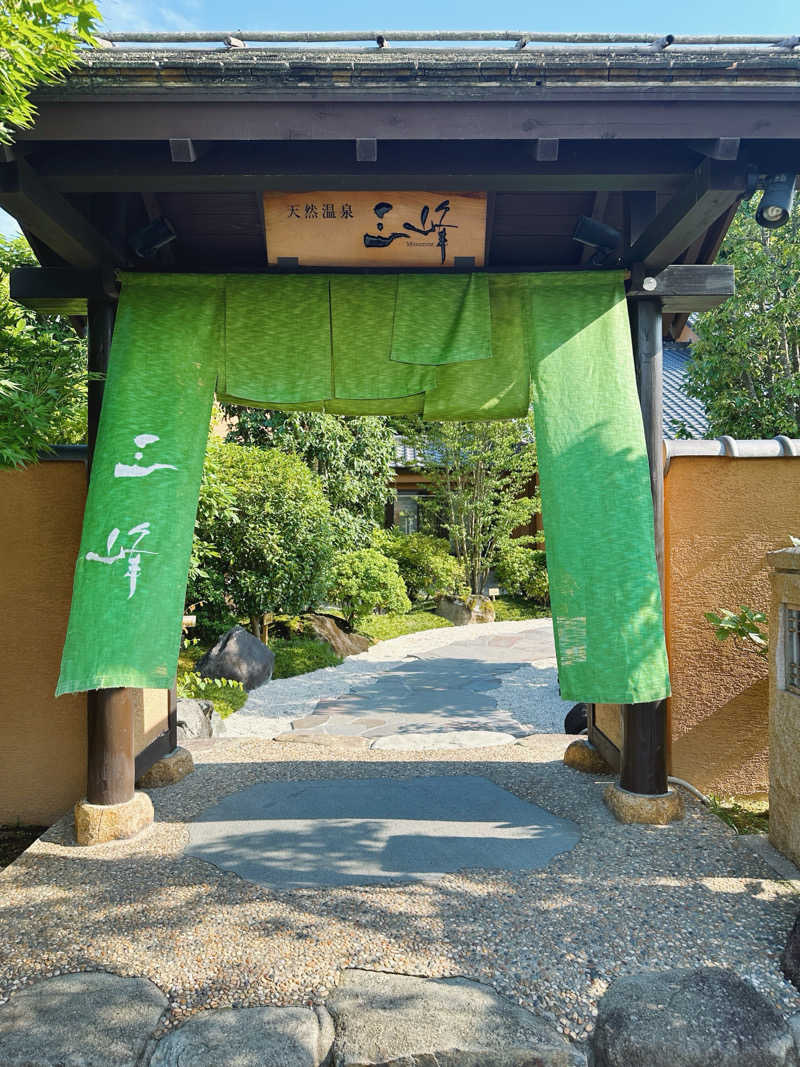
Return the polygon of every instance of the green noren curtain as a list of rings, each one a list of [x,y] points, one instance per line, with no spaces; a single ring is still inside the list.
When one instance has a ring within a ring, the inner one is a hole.
[[[646,451],[636,389],[621,272],[530,275],[124,275],[57,694],[113,686],[165,687],[175,678],[186,575],[213,393],[242,404],[349,414],[419,414],[430,420],[510,418],[526,415],[533,390],[548,561],[562,696],[568,700],[624,703],[660,699],[669,693]]]

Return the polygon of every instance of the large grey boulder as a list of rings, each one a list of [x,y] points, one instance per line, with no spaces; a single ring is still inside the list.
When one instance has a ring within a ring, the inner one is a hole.
[[[333,1060],[334,1067],[473,1067],[585,1067],[585,1057],[569,1044],[551,1024],[497,995],[490,987],[462,978],[430,979],[349,968],[326,1002],[336,1026]]]
[[[213,703],[207,700],[181,699],[177,703],[177,737],[179,742],[201,738],[208,738],[212,736],[212,725]]]
[[[84,972],[45,979],[14,993],[6,1004],[0,1007],[0,1063],[5,1067],[114,1067],[134,1067],[139,1061],[167,1005],[167,999],[154,984],[144,979],[122,977],[104,972]]]
[[[786,978],[800,990],[800,912],[798,915],[790,932],[781,958],[781,967]]]
[[[225,633],[217,642],[198,662],[195,668],[196,673],[207,678],[226,678],[239,681],[245,689],[249,691],[259,687],[271,679],[274,668],[275,658],[274,653],[250,632],[237,625]]]
[[[329,1014],[323,1009],[288,1007],[257,1007],[253,1008],[211,1010],[200,1013],[160,1040],[150,1060],[149,1067],[220,1067],[224,1064],[234,1067],[317,1067],[327,1060],[333,1038],[333,1027]]]
[[[599,1003],[597,1022],[591,1041],[590,1063],[595,1067],[797,1067],[798,1057],[792,1032],[777,1009],[749,983],[730,970],[710,967],[644,973],[615,980]]]
[[[464,598],[453,596],[443,596],[438,600],[435,613],[447,619],[454,625],[458,626],[476,623],[487,623],[495,621],[495,609],[492,600],[486,596],[472,595]]]

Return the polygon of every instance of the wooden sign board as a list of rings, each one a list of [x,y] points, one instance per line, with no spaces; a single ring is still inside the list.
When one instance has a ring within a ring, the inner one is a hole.
[[[264,193],[264,208],[268,263],[278,266],[282,260],[296,260],[298,266],[347,267],[401,267],[454,268],[457,257],[471,257],[475,268],[483,266],[486,226],[486,194],[478,193],[339,191],[318,191],[297,193]]]

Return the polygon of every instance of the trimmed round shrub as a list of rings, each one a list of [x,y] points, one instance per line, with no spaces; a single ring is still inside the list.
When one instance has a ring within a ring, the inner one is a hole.
[[[549,583],[546,565],[546,551],[531,548],[511,540],[499,548],[494,568],[498,582],[509,594],[521,596],[529,600],[544,604],[549,604]]]
[[[449,552],[449,544],[446,539],[420,533],[403,534],[397,531],[380,530],[375,532],[373,544],[382,552],[397,563],[409,596],[413,600],[420,600],[442,594],[452,594],[464,584],[463,568]]]
[[[320,603],[328,588],[328,573],[333,551],[330,510],[319,479],[298,457],[275,450],[220,443],[208,447],[195,532],[195,554],[197,558],[190,581],[189,600],[204,601],[211,615],[223,616],[226,609],[237,616],[249,616],[254,634],[261,636],[261,617],[274,613],[298,614]]]
[[[340,607],[348,624],[352,627],[378,609],[404,614],[412,608],[396,562],[375,549],[360,549],[339,555],[335,560],[331,569],[330,600]]]

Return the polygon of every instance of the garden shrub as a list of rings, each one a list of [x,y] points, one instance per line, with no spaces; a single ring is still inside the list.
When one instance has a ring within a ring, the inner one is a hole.
[[[195,533],[196,557],[188,588],[188,602],[204,602],[212,616],[223,617],[226,611],[250,620],[252,632],[262,639],[266,615],[282,612],[297,614],[317,605],[326,592],[332,551],[330,510],[318,477],[297,457],[274,450],[220,443],[209,443]]]
[[[397,563],[372,547],[341,554],[335,561],[331,570],[330,599],[341,608],[346,621],[351,627],[369,616],[377,609],[401,613],[409,612],[411,605]]]
[[[454,593],[464,582],[463,566],[450,554],[448,540],[421,533],[402,534],[397,529],[389,531],[383,530],[376,531],[373,538],[374,547],[396,562],[410,598],[414,600],[426,599],[437,595]]]
[[[549,582],[546,567],[546,555],[544,551],[528,547],[523,539],[505,541],[499,548],[494,568],[498,582],[509,593],[543,604],[549,603]]]

